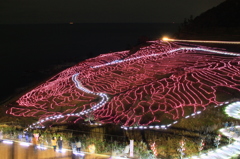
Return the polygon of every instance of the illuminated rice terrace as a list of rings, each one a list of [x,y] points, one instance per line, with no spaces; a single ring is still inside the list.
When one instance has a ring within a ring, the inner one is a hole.
[[[156,41],[151,41],[149,46],[143,47],[134,53],[126,51],[104,54],[94,58],[88,59],[76,65],[61,72],[44,83],[27,93],[17,100],[18,106],[13,107],[6,112],[14,116],[33,117],[38,117],[39,121],[30,126],[44,126],[45,121],[52,120],[59,122],[63,122],[71,121],[75,123],[80,123],[91,114],[100,124],[109,123],[113,123],[124,127],[137,126],[148,128],[153,128],[153,125],[161,125],[165,128],[181,118],[186,117],[192,114],[197,114],[209,106],[214,106],[224,103],[225,99],[220,98],[219,95],[224,96],[232,96],[231,91],[240,92],[240,54],[231,52],[224,50],[180,42]]]

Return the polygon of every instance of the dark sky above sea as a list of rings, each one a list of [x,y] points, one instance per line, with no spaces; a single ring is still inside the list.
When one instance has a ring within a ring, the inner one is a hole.
[[[90,57],[113,51],[120,51],[131,48],[131,46],[136,44],[138,40],[141,36],[147,36],[150,40],[160,38],[164,34],[171,34],[177,31],[179,23],[183,22],[185,18],[194,17],[223,2],[225,0],[129,0],[0,0],[0,40],[3,41],[0,46],[0,71],[1,75],[0,90],[0,103],[9,96],[30,85],[33,85],[44,79],[49,77],[51,73],[54,73],[53,68],[61,64],[78,62]],[[170,23],[169,27],[158,23]],[[75,25],[68,25],[71,21]]]
[[[0,0],[0,24],[24,24],[47,23],[66,23],[70,22],[81,23],[173,23],[171,22],[179,23],[183,22],[185,18],[189,18],[191,15],[195,17],[225,1],[226,0]]]
[[[27,89],[32,89],[52,76],[58,73],[59,69],[64,69],[72,66],[88,58],[97,56],[106,53],[126,50],[131,48],[138,43],[139,39],[144,39],[155,40],[161,38],[165,35],[170,36],[177,32],[179,24],[167,23],[169,24],[155,23],[128,23],[100,24],[98,23],[94,24],[42,24],[0,25],[0,39],[1,43],[0,52],[0,72],[1,76],[0,89],[0,105],[11,96],[19,96]]]

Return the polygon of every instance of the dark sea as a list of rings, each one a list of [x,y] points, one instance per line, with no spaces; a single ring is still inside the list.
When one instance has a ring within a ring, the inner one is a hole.
[[[1,76],[0,89],[0,104],[2,104],[11,98],[19,96],[27,90],[35,87],[55,74],[62,70],[86,59],[106,53],[126,50],[131,48],[136,45],[144,39],[152,40],[156,40],[165,35],[172,36],[178,31],[179,24],[152,23],[148,24],[143,23],[137,24],[130,24],[123,23],[119,24],[42,24],[0,25],[0,38],[1,42],[0,47],[0,72]]]

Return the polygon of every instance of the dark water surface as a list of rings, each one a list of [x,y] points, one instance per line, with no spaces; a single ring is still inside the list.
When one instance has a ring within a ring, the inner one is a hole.
[[[1,76],[0,89],[0,104],[10,96],[15,95],[27,88],[29,85],[34,86],[41,81],[46,79],[53,75],[57,69],[53,69],[60,65],[62,69],[68,67],[87,58],[96,56],[100,54],[118,51],[122,51],[128,49],[137,44],[139,39],[143,37],[148,37],[149,40],[155,40],[162,37],[164,35],[173,35],[178,29],[179,24],[149,24],[72,24],[74,25],[66,24],[49,24],[27,25],[0,25],[0,38],[1,42],[0,49],[0,72]]]

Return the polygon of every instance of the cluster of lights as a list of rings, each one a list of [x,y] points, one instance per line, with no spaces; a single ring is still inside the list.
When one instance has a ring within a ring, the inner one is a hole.
[[[154,125],[140,126],[121,126],[122,129],[128,130],[143,129],[166,129],[172,125],[177,123],[179,121],[175,121],[171,124],[165,125]]]
[[[240,110],[240,101],[238,101],[233,103],[232,103],[228,105],[229,106],[225,108],[225,113],[230,116],[237,119],[240,119],[240,115],[239,114],[240,112],[235,110]]]
[[[136,129],[165,129],[169,127],[173,124],[152,126],[151,123],[156,122],[161,122],[160,114],[165,113],[174,120],[178,120],[182,117],[188,118],[202,112],[197,110],[206,108],[209,104],[219,105],[223,103],[218,101],[216,97],[217,87],[219,85],[232,88],[240,91],[238,87],[239,69],[239,54],[230,52],[208,49],[201,46],[195,47],[183,47],[174,43],[168,43],[157,41],[149,46],[142,48],[132,55],[127,51],[103,55],[90,59],[64,71],[55,76],[44,84],[31,91],[19,99],[18,102],[21,108],[12,107],[7,113],[18,116],[37,116],[38,108],[41,112],[41,116],[39,121],[35,125],[42,124],[48,120],[60,119],[71,116],[79,117],[76,121],[83,115],[91,113],[103,123],[110,123],[123,124],[122,128],[129,130]],[[69,106],[69,109],[64,112],[48,112],[46,105],[51,105],[51,108],[65,106]],[[184,115],[184,107],[194,106],[194,113],[188,116]],[[102,99],[97,104],[91,101],[97,97]],[[82,102],[88,103],[78,107],[75,103]],[[171,73],[170,77],[156,78],[156,76],[164,76]],[[214,56],[214,54],[226,54],[232,56]],[[114,96],[109,102],[108,94]],[[96,92],[105,92],[103,93],[94,93]]]
[[[198,156],[192,156],[185,159],[211,159],[215,158],[226,159],[230,159],[235,156],[237,156],[240,152],[240,142],[233,142],[232,144],[225,146],[222,147],[211,151],[208,151],[208,153],[205,153]]]
[[[203,140],[202,138],[198,148],[198,149],[200,153],[203,149],[205,144]]]
[[[64,149],[56,149],[56,152],[65,153],[68,151],[73,151],[73,154],[76,156],[81,157],[79,158],[84,157],[87,152],[78,152],[74,150],[71,150],[63,148]],[[16,141],[18,142],[20,146],[28,147],[32,145],[33,144],[28,142],[24,142]],[[15,142],[12,140],[5,140],[4,138],[3,143],[6,144],[12,144]],[[35,148],[42,150],[47,150],[48,146],[40,146],[40,145]],[[126,159],[125,157],[115,156],[114,157],[114,158],[119,159]],[[97,154],[99,156],[106,157],[109,155]]]
[[[28,147],[33,144],[30,143],[28,142],[20,142],[19,144],[22,146]]]
[[[40,128],[44,129],[46,127],[41,124],[43,124],[48,121],[52,120],[56,120],[62,118],[64,118],[64,115],[56,115],[54,116],[50,116],[40,120],[32,124],[27,128],[29,128],[33,129],[34,128]]]
[[[28,147],[34,144],[28,142],[16,141],[20,144],[19,145],[26,147]],[[11,140],[4,139],[3,142],[5,144],[13,144],[14,142],[15,141]],[[37,148],[42,150],[46,150],[47,148],[48,147],[38,145]]]
[[[172,125],[177,124],[178,122],[177,120],[167,125],[148,125],[148,126],[121,126],[122,129],[124,129],[124,130],[136,130],[136,129],[142,130],[142,129],[166,129],[172,126]],[[193,113],[191,115],[187,115],[187,116],[183,117],[187,119],[187,118],[193,117],[202,113],[202,111],[197,111],[197,112]],[[214,106],[216,108],[216,107],[225,106],[227,104],[231,103],[229,101],[226,101],[227,102],[222,103],[215,106]],[[234,102],[234,103],[232,103],[231,105],[236,105],[236,106],[240,106],[240,102]],[[228,107],[226,108],[227,109],[230,105],[228,105]],[[236,112],[236,109],[234,108],[233,109],[235,109]],[[228,115],[231,116],[231,114]],[[237,105],[238,103],[239,105]],[[237,103],[237,104],[234,104]]]
[[[61,148],[63,149],[56,149],[57,153],[58,152],[64,153],[68,151],[68,149],[67,149]]]
[[[233,143],[226,145],[228,146],[223,146],[220,148],[210,151],[207,152],[209,153],[205,153],[198,156],[192,156],[187,158],[192,159],[205,159],[220,158],[229,159],[240,154],[240,138],[237,134],[233,135],[229,129],[230,128],[223,128],[219,130],[223,135],[229,138],[233,138],[235,140]],[[239,111],[240,106],[240,102],[238,101],[233,102],[231,103],[227,101],[224,104],[228,104],[225,109],[226,113],[231,117],[238,119],[240,118],[240,113],[239,115],[240,110]],[[240,128],[240,126],[235,126],[236,129]],[[222,106],[223,104],[220,105],[217,106]],[[217,137],[220,138],[220,136]],[[238,115],[236,115],[237,113]]]
[[[155,142],[152,144],[151,143],[151,147],[150,145],[152,151],[155,156],[157,156],[158,155]]]
[[[80,152],[73,151],[73,153],[77,156],[83,156],[81,157],[85,156],[85,153],[81,152]]]
[[[179,146],[181,146],[177,149],[180,153],[180,159],[182,159],[183,155],[184,155],[184,151],[186,150],[185,146],[186,142],[185,144],[185,140],[182,139],[179,143]]]
[[[99,123],[90,123],[90,125],[94,125],[101,126],[103,124]]]

